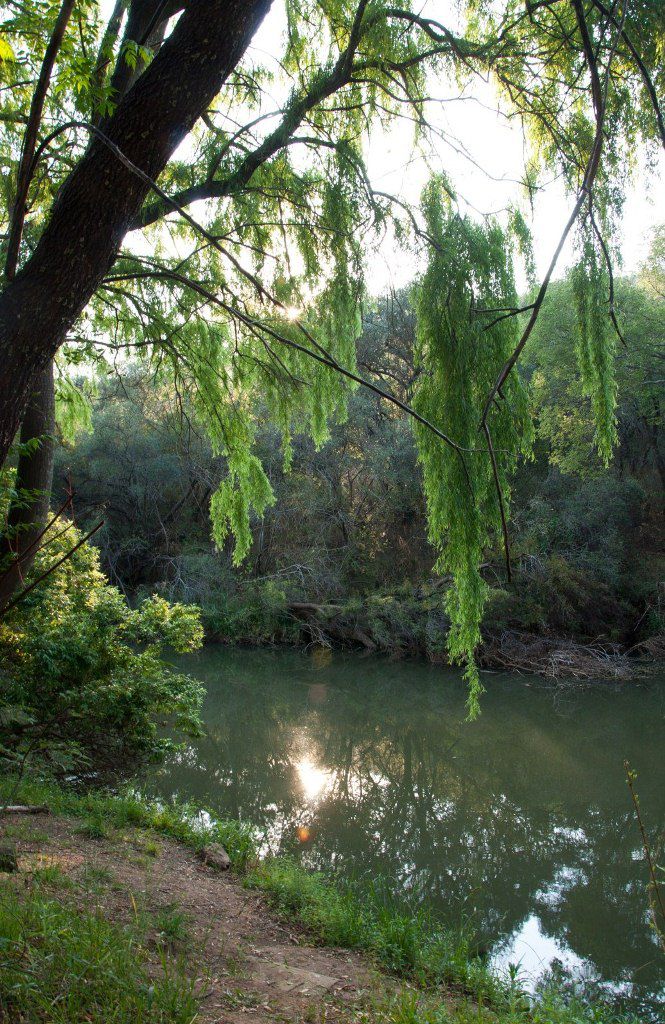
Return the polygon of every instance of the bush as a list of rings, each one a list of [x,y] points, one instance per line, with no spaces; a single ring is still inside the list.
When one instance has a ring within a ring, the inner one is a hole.
[[[200,728],[199,713],[203,692],[200,683],[172,670],[163,658],[168,648],[182,653],[199,647],[203,637],[197,609],[152,597],[133,610],[115,587],[110,586],[99,569],[98,553],[85,544],[10,611],[0,622],[0,756],[15,764],[27,756],[39,756],[58,772],[108,772],[115,774],[135,767],[140,761],[157,757],[173,744],[158,735],[157,724],[168,724],[190,734]],[[38,556],[33,570],[35,578],[77,542],[78,534],[72,526],[59,536],[55,532]]]
[[[203,618],[206,634],[209,638],[229,643],[269,644],[279,642],[297,641],[300,627],[288,613],[286,592],[274,579],[262,581],[246,581],[242,587],[217,593],[203,611]]]

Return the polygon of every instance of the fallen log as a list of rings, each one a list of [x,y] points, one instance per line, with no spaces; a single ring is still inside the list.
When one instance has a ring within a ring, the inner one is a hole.
[[[51,812],[47,805],[0,805],[0,814],[47,814]]]

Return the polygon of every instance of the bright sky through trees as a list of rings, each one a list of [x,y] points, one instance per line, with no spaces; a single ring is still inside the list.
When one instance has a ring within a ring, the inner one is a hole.
[[[426,115],[440,135],[436,145],[424,140],[414,143],[413,126],[406,119],[384,131],[375,124],[366,149],[367,168],[373,185],[415,205],[431,174],[443,171],[457,190],[461,211],[472,215],[499,214],[513,203],[524,200],[523,178],[526,141],[518,123],[501,114],[495,86],[475,75],[462,89],[452,80],[445,89],[440,82],[433,83],[432,96],[446,101],[430,103]],[[665,219],[665,152],[654,144],[650,162],[639,156],[635,181],[627,188],[621,230],[622,271],[633,274],[646,259],[653,228]],[[560,180],[552,176],[542,183],[528,222],[533,234],[534,255],[538,277],[544,274],[572,205]],[[371,292],[378,295],[394,287],[399,288],[413,280],[415,269],[412,256],[403,252],[389,232],[377,249],[366,253],[370,270],[367,281]],[[275,63],[274,104],[277,110],[288,94],[288,88],[280,78],[279,58],[286,29],[285,9],[282,3],[274,3],[248,50],[248,58]],[[452,0],[425,0],[421,12],[444,23],[462,34],[464,24]],[[570,236],[554,276],[560,278],[575,260],[574,236]],[[150,241],[135,233],[130,244],[133,250],[145,254],[152,249]],[[111,0],[102,0],[102,15],[107,18],[113,5]],[[192,151],[191,139],[187,139],[178,150],[182,156]],[[523,289],[527,284],[520,267],[516,267],[518,285]],[[192,204],[192,212],[202,215],[207,203]],[[184,256],[177,239],[173,238],[174,251]]]
[[[495,87],[476,76],[462,90],[452,81],[443,89],[440,83],[432,91],[432,96],[450,98],[445,104],[431,103],[427,110],[428,119],[445,135],[435,147],[414,149],[412,126],[404,121],[384,133],[375,125],[365,158],[372,183],[411,203],[416,203],[431,173],[443,170],[458,191],[462,210],[474,214],[497,213],[524,195],[520,185],[524,164],[524,140],[519,125],[499,113]],[[665,220],[665,153],[654,144],[651,168],[642,160],[634,183],[627,190],[623,217],[621,251],[624,271],[632,274],[646,259],[652,228]],[[538,275],[543,276],[572,205],[560,181],[550,178],[535,201],[531,226],[533,233],[534,253]],[[371,258],[370,289],[377,294],[393,286],[400,287],[414,278],[413,260],[388,238]],[[269,54],[276,57],[287,25],[283,5],[276,3],[260,28],[250,49],[263,59]],[[452,0],[425,0],[422,12],[462,33],[462,20]],[[574,259],[572,235],[554,277],[561,277]],[[526,284],[517,267],[519,285]]]

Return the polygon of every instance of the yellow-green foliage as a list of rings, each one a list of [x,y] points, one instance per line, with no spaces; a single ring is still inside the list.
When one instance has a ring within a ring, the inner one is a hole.
[[[57,767],[82,769],[92,760],[96,769],[122,772],[132,760],[155,756],[170,745],[156,735],[156,721],[167,719],[185,731],[197,730],[202,692],[201,684],[171,669],[163,658],[168,649],[186,653],[200,645],[203,636],[197,608],[169,603],[156,595],[132,609],[118,589],[109,585],[100,570],[97,550],[85,544],[23,599],[0,623],[0,658],[3,688],[0,709],[0,754],[10,763],[27,750],[42,754]],[[39,553],[34,570],[36,575],[55,562],[81,538],[72,525],[63,534],[54,528],[45,548]]]
[[[602,257],[592,239],[588,237],[584,244],[581,258],[572,277],[578,317],[577,352],[579,368],[585,395],[590,398],[595,426],[595,439],[599,454],[605,465],[609,464],[617,439],[615,410],[617,400],[614,361],[616,337],[607,314],[608,290],[607,273],[600,261]]]
[[[480,225],[455,213],[441,181],[434,178],[422,198],[428,233],[433,241],[428,267],[419,288],[417,308],[417,360],[422,371],[414,401],[415,409],[455,442],[458,449],[446,445],[420,422],[415,424],[416,438],[423,471],[431,540],[438,552],[437,570],[452,575],[453,583],[446,600],[451,623],[448,648],[453,659],[465,662],[469,686],[469,714],[476,715],[481,688],[474,661],[487,589],[479,571],[485,549],[501,534],[500,506],[487,441],[481,427],[483,408],[492,387],[519,337],[518,324],[513,316],[497,320],[502,309],[517,306],[509,240],[497,224]],[[509,376],[487,419],[494,447],[499,484],[507,507],[510,494],[510,476],[520,455],[529,453],[532,435],[526,392],[517,374]]]

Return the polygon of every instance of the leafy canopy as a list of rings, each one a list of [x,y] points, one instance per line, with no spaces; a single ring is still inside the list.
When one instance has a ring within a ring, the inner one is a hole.
[[[220,546],[232,532],[237,562],[249,551],[252,516],[261,516],[275,497],[256,450],[256,409],[260,402],[282,431],[285,463],[289,463],[292,432],[307,429],[321,446],[333,422],[344,420],[347,389],[363,383],[355,355],[369,254],[386,232],[408,249],[423,272],[418,297],[418,359],[424,372],[413,400],[433,544],[440,553],[439,568],[452,574],[450,653],[472,666],[485,593],[478,571],[484,547],[508,517],[509,479],[517,458],[529,451],[530,429],[526,395],[512,363],[522,345],[511,259],[516,244],[528,255],[528,231],[518,210],[501,223],[471,220],[443,175],[434,106],[447,91],[460,91],[477,76],[493,80],[503,112],[520,121],[526,137],[525,198],[536,202],[543,172],[558,171],[575,203],[566,233],[579,224],[577,284],[579,367],[595,416],[597,447],[606,461],[615,442],[614,326],[609,321],[617,216],[640,143],[651,155],[665,135],[656,97],[665,89],[663,12],[658,0],[628,0],[608,8],[602,0],[539,0],[535,3],[467,1],[441,21],[441,6],[364,0],[287,0],[275,5],[274,53],[251,47],[164,173],[58,357],[60,375],[86,360],[104,364],[131,351],[144,360],[156,384],[188,400],[228,469],[211,501],[213,536]],[[99,130],[157,50],[168,24],[145,40],[130,34],[135,3],[119,4],[104,25],[98,3],[76,0],[61,43],[38,131],[42,140],[30,182],[20,261],[25,259],[41,234],[58,190],[88,145],[91,123]],[[29,0],[3,7],[0,28],[0,158],[3,168],[2,232],[8,227],[30,101],[60,5]],[[420,210],[387,193],[367,174],[366,155],[376,132],[401,120],[412,132],[414,145],[438,164]],[[86,408],[61,384],[59,404],[69,433]],[[471,666],[471,707],[476,708],[477,676]],[[534,318],[546,294],[546,280],[532,310]],[[177,3],[155,8],[177,16]]]

